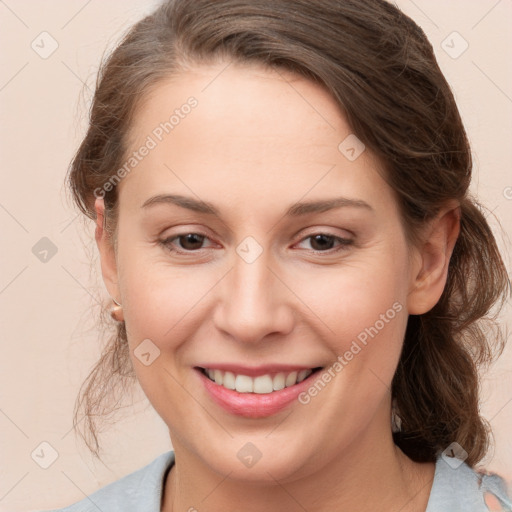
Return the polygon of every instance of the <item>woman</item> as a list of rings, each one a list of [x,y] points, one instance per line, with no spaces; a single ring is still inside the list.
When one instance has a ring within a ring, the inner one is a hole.
[[[489,226],[476,201],[468,193],[472,167],[470,149],[454,98],[422,29],[390,3],[380,0],[195,0],[170,0],[134,27],[102,67],[93,103],[89,129],[72,163],[68,182],[81,212],[94,220],[104,282],[113,301],[118,332],[90,377],[80,401],[88,415],[92,451],[97,453],[94,392],[134,376],[169,429],[173,451],[63,511],[89,510],[206,511],[314,511],[337,510],[422,512],[512,510],[512,504],[500,476],[480,473],[476,467],[487,451],[489,431],[478,409],[478,370],[502,350],[501,338],[485,335],[481,321],[492,306],[506,299],[510,291],[506,271]]]

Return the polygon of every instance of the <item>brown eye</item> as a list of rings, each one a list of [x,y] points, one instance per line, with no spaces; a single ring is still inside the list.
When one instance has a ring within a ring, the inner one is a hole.
[[[311,236],[311,245],[314,250],[320,250],[320,251],[332,249],[335,241],[335,237],[329,235],[321,234]]]
[[[310,247],[316,252],[335,252],[341,250],[354,243],[354,240],[343,238],[325,233],[317,233],[304,238],[302,241],[310,240]]]
[[[181,248],[188,250],[195,250],[200,249],[203,243],[205,237],[201,235],[194,233],[189,233],[191,234],[181,235],[176,238],[181,241]]]
[[[183,253],[192,252],[196,252],[203,248],[203,244],[204,240],[208,238],[204,235],[197,233],[186,233],[182,234],[173,236],[159,242],[165,247],[172,252]]]

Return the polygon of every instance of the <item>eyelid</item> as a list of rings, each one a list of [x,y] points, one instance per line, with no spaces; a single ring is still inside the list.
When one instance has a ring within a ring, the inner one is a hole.
[[[356,237],[355,233],[347,229],[323,226],[325,227],[320,226],[318,227],[313,227],[304,229],[299,231],[294,237],[298,236],[302,237],[299,239],[301,240],[305,237],[321,234],[344,239],[349,237],[354,238]],[[349,236],[345,236],[344,234],[340,234],[340,230],[345,233]]]

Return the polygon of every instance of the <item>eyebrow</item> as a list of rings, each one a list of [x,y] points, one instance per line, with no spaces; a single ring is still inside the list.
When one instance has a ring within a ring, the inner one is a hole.
[[[321,213],[333,209],[343,207],[354,207],[363,208],[371,211],[375,211],[369,204],[362,200],[341,197],[336,198],[298,203],[296,203],[289,207],[285,215],[295,217],[313,213]],[[141,208],[145,209],[160,204],[169,204],[174,205],[197,212],[205,214],[220,216],[220,211],[212,204],[208,202],[181,195],[164,194],[160,194],[147,199],[143,204]]]

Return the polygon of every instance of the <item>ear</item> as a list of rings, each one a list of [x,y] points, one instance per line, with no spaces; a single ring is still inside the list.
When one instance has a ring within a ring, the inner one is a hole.
[[[443,207],[436,217],[427,226],[422,244],[418,249],[412,276],[412,281],[407,303],[409,314],[419,315],[427,312],[434,307],[441,297],[446,284],[450,258],[460,231],[460,207],[458,203],[451,202],[448,206]]]
[[[118,272],[115,251],[112,241],[105,229],[104,222],[104,202],[103,198],[97,198],[95,202],[96,218],[96,224],[95,237],[100,256],[102,276],[107,289],[111,297],[122,303],[119,292],[118,283]]]

